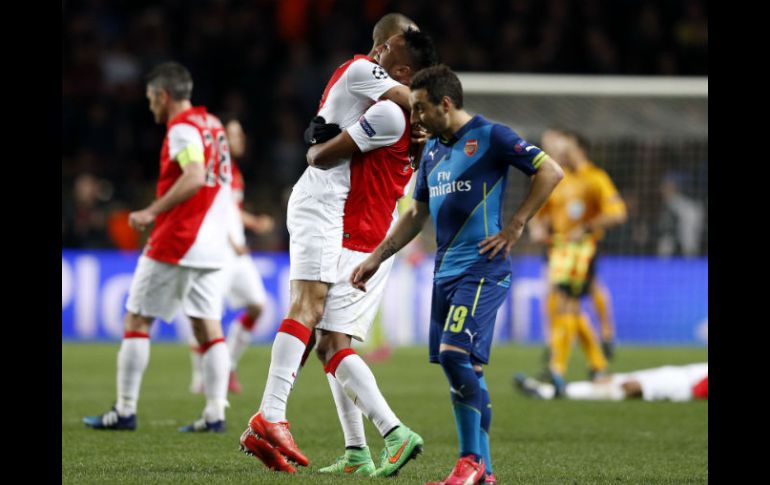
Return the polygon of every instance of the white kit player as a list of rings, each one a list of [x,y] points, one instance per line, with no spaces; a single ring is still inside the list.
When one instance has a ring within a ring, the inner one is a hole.
[[[344,230],[348,196],[354,192],[357,174],[350,150],[346,153],[337,153],[334,166],[308,167],[294,187],[288,204],[287,225],[290,236],[290,273],[291,295],[289,311],[280,326],[272,347],[268,377],[259,411],[250,419],[249,426],[241,437],[241,449],[257,457],[270,468],[291,473],[296,470],[287,460],[306,467],[309,462],[293,440],[286,417],[287,400],[306,352],[314,329],[324,319],[329,306],[334,303],[334,285],[346,279],[343,257]],[[415,28],[413,22],[398,14],[389,14],[378,22],[373,31],[374,46],[368,56],[357,55],[336,70],[328,83],[321,99],[318,115],[323,122],[337,125],[358,133],[357,140],[369,139],[366,149],[372,150],[396,142],[406,132],[407,144],[409,135],[404,114],[394,103],[378,103],[367,128],[358,121],[376,101],[389,99],[408,110],[408,88],[390,77],[383,67],[373,62],[372,56],[379,53],[386,40],[410,27]],[[382,421],[399,426],[376,386],[373,376],[367,367],[367,375],[359,375],[356,381],[369,387],[374,403],[372,412],[378,412],[385,416]],[[370,124],[388,118],[389,106],[398,111],[398,118],[403,124],[400,131],[390,125],[391,134],[375,136],[387,127],[375,127]],[[419,437],[402,425],[411,453],[400,453],[397,461],[401,467],[411,456]],[[403,194],[403,184],[390,209],[385,209],[389,218],[395,207],[395,200]],[[410,172],[408,163],[402,163],[398,170]],[[355,314],[347,315],[352,328]],[[360,339],[362,332],[349,328]],[[344,397],[343,392],[335,392],[335,402],[338,396]],[[359,399],[364,399],[364,393],[359,393]],[[404,185],[410,174],[406,173]]]
[[[316,327],[320,334],[317,353],[325,368],[345,437],[345,454],[332,465],[318,470],[323,473],[352,473],[380,476],[393,476],[412,458],[421,452],[423,439],[399,421],[381,394],[371,370],[351,347],[351,339],[363,341],[368,333],[381,302],[392,264],[390,259],[372,278],[372,284],[364,293],[351,285],[349,275],[380,244],[396,221],[398,213],[398,202],[403,196],[413,173],[409,158],[411,128],[408,114],[391,101],[380,101],[368,109],[358,121],[332,140],[310,148],[307,155],[309,165],[319,167],[333,167],[350,156],[350,188],[344,208],[342,252],[338,266],[337,281],[330,287],[322,320]],[[380,64],[393,78],[406,85],[410,85],[412,75],[421,69],[436,64],[437,58],[431,41],[424,33],[411,29],[388,39],[381,49]],[[379,468],[375,469],[365,438],[361,412],[370,419],[386,442]]]
[[[593,381],[569,382],[566,386],[565,398],[576,400],[609,400],[616,401],[634,398],[641,398],[646,401],[668,400],[676,402],[689,401],[695,399],[708,399],[708,362],[678,366],[665,366],[626,373],[618,373],[605,376]],[[527,395],[541,399],[553,399],[556,391],[552,384],[538,381],[520,373],[514,377],[518,388]]]
[[[156,317],[169,322],[180,309],[191,319],[196,338],[202,348],[206,403],[202,418],[179,430],[224,432],[227,385],[230,362],[220,323],[223,306],[223,268],[228,243],[226,221],[231,201],[231,177],[229,152],[222,123],[202,107],[193,107],[190,101],[193,84],[190,73],[180,64],[169,62],[157,66],[147,77],[147,97],[156,122],[167,124],[167,132],[161,152],[157,199],[145,209],[130,213],[129,222],[135,230],[144,230],[154,223],[149,239],[139,260],[132,281],[126,306],[125,333],[118,356],[117,381],[117,401],[113,409],[102,415],[85,417],[84,423],[95,429],[132,430],[136,428],[136,412],[142,378],[149,361],[149,330]]]
[[[250,344],[256,323],[263,311],[267,296],[261,276],[250,256],[246,241],[245,232],[246,228],[258,234],[272,230],[274,223],[272,217],[264,215],[254,215],[244,210],[243,206],[245,183],[236,161],[245,154],[245,136],[240,122],[235,119],[229,119],[224,123],[231,156],[233,203],[230,208],[229,221],[229,241],[225,269],[225,296],[230,307],[234,309],[244,309],[229,325],[226,341],[231,360],[231,367],[228,383],[228,392],[241,393],[241,385],[238,379],[236,370],[239,361]],[[191,341],[192,379],[190,387],[191,392],[198,393],[204,392],[202,365],[202,355],[196,341]]]

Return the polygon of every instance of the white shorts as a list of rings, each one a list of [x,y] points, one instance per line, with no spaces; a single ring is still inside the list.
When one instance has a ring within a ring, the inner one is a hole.
[[[323,202],[304,192],[295,188],[290,197],[287,210],[287,227],[290,237],[290,280],[305,280],[332,283],[337,282],[337,272],[342,246],[343,222],[343,207],[339,207]]]
[[[353,287],[350,283],[350,276],[355,267],[371,254],[342,248],[337,280],[330,288],[326,300],[324,314],[316,328],[350,335],[360,341],[364,341],[381,303],[389,274],[391,270],[394,258],[390,258],[383,262],[378,270],[366,284],[366,293]]]
[[[189,317],[217,320],[221,319],[223,311],[224,270],[218,269],[202,269],[186,267],[160,262],[142,255],[139,260],[131,282],[126,308],[130,312],[146,317],[157,317],[169,323],[180,309]]]
[[[708,376],[708,363],[679,366],[666,366],[627,373],[613,375],[613,382],[619,384],[632,379],[638,380],[641,386],[643,399],[647,401],[665,400],[678,401],[686,401],[691,400],[693,387],[704,378]]]
[[[246,307],[250,305],[264,305],[266,301],[266,293],[262,279],[250,255],[244,254],[239,256],[235,255],[228,261],[227,265],[223,270],[225,273],[225,295],[229,306],[233,309],[238,309]]]

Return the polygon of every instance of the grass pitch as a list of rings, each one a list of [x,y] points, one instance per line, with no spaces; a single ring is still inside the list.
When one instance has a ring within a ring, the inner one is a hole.
[[[94,431],[81,424],[82,416],[105,412],[115,400],[115,367],[119,344],[62,344],[62,348],[62,484],[154,483],[215,484],[311,483],[316,484],[390,483],[417,484],[445,479],[456,459],[457,443],[446,378],[438,365],[427,364],[427,350],[424,346],[398,349],[389,361],[371,366],[383,393],[400,419],[425,438],[425,453],[405,467],[397,478],[373,479],[321,475],[315,472],[343,453],[344,443],[328,385],[319,361],[310,359],[290,397],[288,413],[293,435],[312,463],[294,476],[267,471],[256,459],[238,452],[238,438],[260,402],[269,363],[269,347],[249,348],[238,367],[244,393],[230,396],[226,434],[181,434],[175,429],[198,418],[205,402],[202,396],[189,394],[190,364],[187,346],[154,343],[141,391],[136,432]],[[533,401],[513,391],[511,375],[519,369],[534,375],[541,369],[541,347],[506,346],[494,348],[486,374],[493,406],[491,441],[493,468],[500,484],[687,484],[708,482],[708,403]],[[682,364],[708,360],[706,348],[634,348],[620,346],[610,370],[620,372],[668,364]],[[585,365],[581,351],[573,352],[568,379],[585,379]],[[365,429],[376,464],[383,440],[367,420]]]

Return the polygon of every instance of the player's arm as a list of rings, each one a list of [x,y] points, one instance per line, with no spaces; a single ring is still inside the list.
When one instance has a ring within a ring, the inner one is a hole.
[[[260,234],[272,231],[274,227],[274,218],[268,215],[255,215],[241,209],[241,217],[243,224],[246,229],[250,230],[256,234]]]
[[[553,209],[552,199],[549,197],[543,205],[530,220],[527,224],[527,226],[531,241],[537,243],[548,243],[549,240],[552,222],[552,207]]]
[[[430,216],[428,204],[415,200],[410,208],[401,215],[396,225],[391,232],[365,260],[353,270],[350,280],[352,285],[359,290],[366,291],[365,284],[376,272],[381,263],[396,253],[419,234],[425,222]]]
[[[392,87],[379,97],[380,100],[388,100],[392,101],[398,105],[409,114],[411,108],[409,102],[409,95],[410,91],[408,87],[399,83],[398,85]]]
[[[599,193],[601,210],[599,214],[584,223],[584,231],[589,232],[598,231],[625,223],[627,219],[627,212],[625,204],[616,188],[607,174],[603,173],[597,174],[596,182]]]
[[[373,101],[380,101],[389,100],[395,103],[408,113],[410,111],[409,98],[410,91],[408,87],[389,77],[386,71],[380,66],[367,60],[360,59],[351,64],[348,71],[348,87],[352,93],[369,98]]]
[[[314,145],[309,148],[306,154],[307,163],[313,167],[325,170],[333,167],[343,162],[352,154],[359,149],[346,129],[335,137],[326,142]]]
[[[174,159],[180,166],[182,174],[164,195],[152,202],[149,206],[142,210],[133,212],[129,215],[129,225],[136,230],[144,230],[153,223],[158,214],[167,211],[192,197],[201,188],[205,185],[205,175],[203,145],[197,132],[198,142],[189,143],[177,153]]]
[[[348,158],[355,152],[367,152],[396,143],[403,134],[406,127],[406,120],[403,112],[394,102],[387,101],[375,103],[359,118],[357,122],[348,127],[335,137],[327,142],[311,146],[307,153],[307,160],[310,165],[317,168],[327,169],[336,165]]]
[[[479,244],[480,249],[479,253],[484,254],[491,251],[488,259],[493,259],[501,250],[506,259],[509,255],[512,247],[521,236],[525,225],[534,215],[546,201],[554,189],[564,176],[561,167],[542,151],[542,157],[536,172],[531,178],[529,193],[503,229],[498,234],[488,237]]]
[[[531,241],[540,244],[547,242],[549,234],[549,222],[546,217],[542,216],[539,212],[529,221],[527,225]]]
[[[622,212],[601,214],[586,221],[583,225],[584,231],[589,233],[605,229],[625,223],[627,219],[627,214],[624,209]]]

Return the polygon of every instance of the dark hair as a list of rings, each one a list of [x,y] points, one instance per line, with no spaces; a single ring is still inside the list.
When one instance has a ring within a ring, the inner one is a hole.
[[[575,140],[577,145],[580,149],[586,153],[590,152],[590,141],[581,133],[573,129],[562,127],[556,126],[551,128],[553,130],[563,134],[564,135]]]
[[[388,13],[381,18],[373,27],[373,39],[376,44],[382,44],[389,38],[403,31],[412,26],[416,26],[416,23],[404,15],[399,13]]]
[[[166,62],[153,68],[146,77],[147,84],[155,89],[165,89],[173,99],[177,101],[190,100],[193,87],[193,82],[191,74],[185,67],[178,63],[174,62]]]
[[[429,35],[420,31],[409,28],[405,30],[403,34],[406,48],[408,53],[409,60],[414,71],[418,71],[425,68],[438,64],[438,57],[433,40]]]
[[[443,64],[434,66],[423,69],[416,73],[412,80],[410,88],[413,91],[424,89],[427,91],[428,99],[434,104],[439,104],[444,96],[449,97],[457,109],[463,108],[463,95],[462,86],[458,77],[449,67]]]

